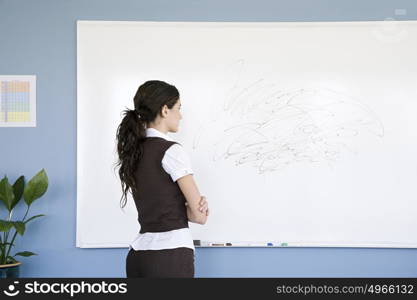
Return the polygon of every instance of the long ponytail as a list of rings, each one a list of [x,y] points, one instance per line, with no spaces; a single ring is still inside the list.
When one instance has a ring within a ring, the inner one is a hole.
[[[134,177],[132,175],[135,170],[133,167],[137,165],[143,153],[142,142],[146,136],[145,132],[146,128],[139,118],[138,113],[134,110],[126,109],[128,110],[124,110],[124,116],[122,121],[117,130],[117,149],[119,157],[118,165],[120,165],[119,174],[123,193],[120,204],[122,208],[126,205],[127,195],[129,188],[133,191],[137,189]]]

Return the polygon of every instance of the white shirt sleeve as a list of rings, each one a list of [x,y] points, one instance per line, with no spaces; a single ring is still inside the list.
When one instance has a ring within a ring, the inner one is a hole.
[[[162,166],[164,169],[171,177],[174,182],[178,179],[184,176],[189,174],[193,174],[193,171],[191,167],[191,162],[187,154],[181,145],[177,144],[173,144],[173,145],[169,147],[166,151],[164,156],[162,160]]]

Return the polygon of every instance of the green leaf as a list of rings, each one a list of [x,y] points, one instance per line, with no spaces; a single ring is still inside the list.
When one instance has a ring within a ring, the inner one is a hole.
[[[9,212],[10,212],[12,208],[12,204],[14,203],[14,197],[13,188],[8,181],[8,179],[6,175],[0,182],[0,199],[5,205]]]
[[[24,176],[20,176],[15,182],[13,186],[14,198],[14,200],[11,207],[13,209],[18,202],[19,202],[22,197],[24,189],[25,182],[24,181]]]
[[[7,264],[11,263],[15,263],[18,262],[14,257],[10,256],[8,256],[6,260]]]
[[[6,232],[10,230],[13,226],[13,222],[5,220],[0,220],[0,232]]]
[[[24,190],[23,197],[24,195],[24,199],[28,206],[32,204],[34,200],[35,200],[41,197],[46,191],[48,187],[48,178],[44,169],[43,169],[35,175],[28,183]]]
[[[25,221],[24,222],[25,224],[34,219],[38,217],[45,216],[44,214],[41,214],[33,216],[32,217]]]
[[[18,256],[16,255],[21,256],[28,257],[33,255],[37,255],[38,254],[28,251],[22,251],[24,252],[19,252],[14,255],[14,256]]]
[[[23,235],[25,231],[25,223],[20,221],[11,222],[13,223],[13,225],[18,233],[23,236]]]

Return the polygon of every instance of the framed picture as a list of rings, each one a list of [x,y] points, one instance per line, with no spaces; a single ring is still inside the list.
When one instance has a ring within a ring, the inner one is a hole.
[[[0,127],[36,127],[36,75],[0,75]]]

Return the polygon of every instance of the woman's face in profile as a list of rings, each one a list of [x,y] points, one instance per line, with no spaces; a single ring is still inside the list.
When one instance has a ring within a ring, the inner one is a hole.
[[[177,132],[179,128],[179,123],[182,118],[181,111],[180,113],[181,106],[181,102],[179,98],[178,100],[174,106],[170,109],[169,108],[169,113],[166,120],[167,122],[168,128],[170,132]]]

